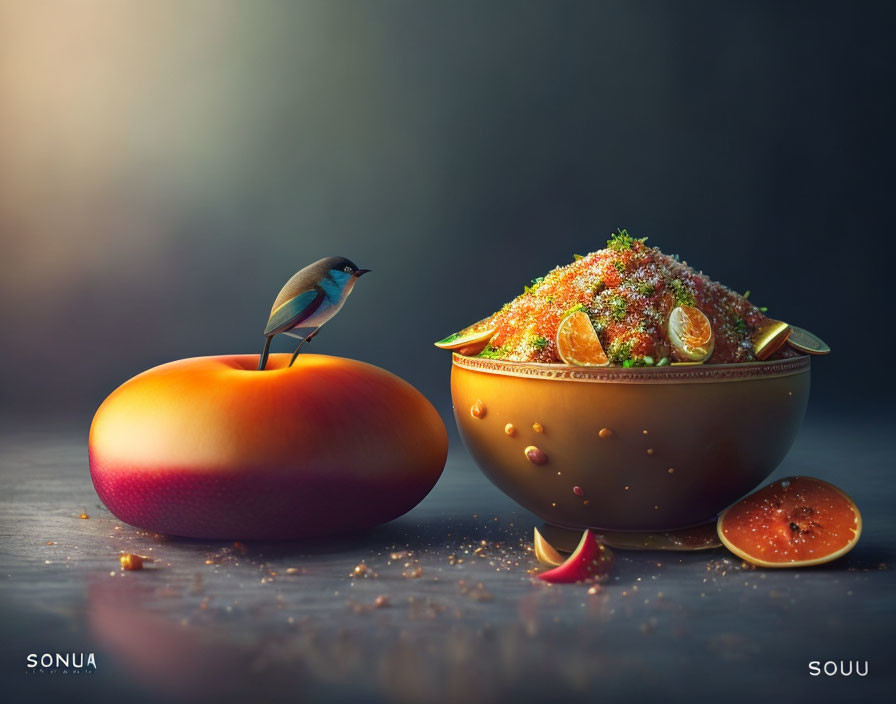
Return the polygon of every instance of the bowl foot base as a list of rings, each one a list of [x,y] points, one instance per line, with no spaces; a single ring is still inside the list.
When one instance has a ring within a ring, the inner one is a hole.
[[[664,532],[636,532],[630,531],[620,532],[592,529],[604,543],[612,548],[627,550],[695,551],[717,548],[721,546],[716,530],[716,521],[712,520],[706,523],[684,529]],[[581,538],[582,532],[544,522],[540,530],[545,539],[559,551],[570,553],[575,549]]]

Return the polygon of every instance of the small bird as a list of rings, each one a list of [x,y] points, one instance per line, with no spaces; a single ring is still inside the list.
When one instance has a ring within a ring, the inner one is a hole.
[[[343,257],[328,257],[313,263],[297,272],[282,288],[275,301],[264,333],[266,340],[259,362],[258,370],[265,370],[271,342],[275,335],[282,333],[301,339],[288,366],[292,366],[303,345],[314,337],[322,326],[340,310],[359,277],[371,270],[358,268],[354,263]],[[302,334],[307,329],[312,332]]]

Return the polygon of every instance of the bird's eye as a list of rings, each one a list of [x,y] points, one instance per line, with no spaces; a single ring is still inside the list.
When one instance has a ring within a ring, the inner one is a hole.
[[[351,267],[347,266],[345,266],[343,271],[346,273],[351,273]]]

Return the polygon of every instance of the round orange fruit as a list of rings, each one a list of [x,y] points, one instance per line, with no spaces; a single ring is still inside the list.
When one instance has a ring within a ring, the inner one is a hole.
[[[809,477],[789,477],[775,482],[740,500],[721,514],[717,522],[718,535],[723,544],[735,554],[750,563],[764,567],[797,567],[821,564],[837,559],[851,550],[858,541],[862,526],[861,516],[855,503],[840,489],[824,481]]]
[[[559,325],[556,337],[556,342],[558,354],[565,363],[580,366],[607,366],[609,362],[588,314],[583,311],[577,311],[565,317]]]
[[[89,466],[99,498],[118,519],[149,531],[203,539],[298,539],[363,530],[398,517],[419,503],[439,479],[447,454],[447,432],[436,409],[410,384],[381,368],[350,359],[304,353],[290,368],[288,354],[272,354],[266,371],[256,371],[257,355],[235,355],[181,360],[150,369],[124,383],[105,400],[94,417],[89,436]]]

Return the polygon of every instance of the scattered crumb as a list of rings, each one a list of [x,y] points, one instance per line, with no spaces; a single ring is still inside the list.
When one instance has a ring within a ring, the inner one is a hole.
[[[145,558],[135,554],[129,553],[125,553],[120,556],[121,569],[131,571],[142,570],[143,568]]]
[[[423,573],[423,570],[421,566],[417,565],[417,566],[407,568],[402,572],[402,576],[407,579],[416,579],[421,577]]]
[[[476,601],[490,601],[494,598],[492,594],[486,590],[483,583],[479,582],[472,586],[462,579],[458,581],[458,588],[460,593]]]
[[[351,577],[368,578],[375,578],[379,575],[363,561],[356,565],[350,575]]]

